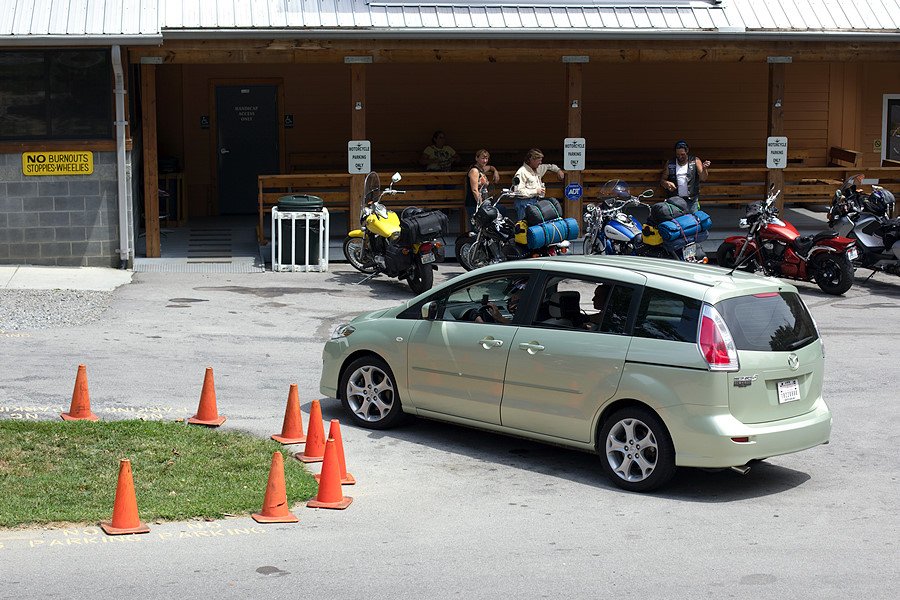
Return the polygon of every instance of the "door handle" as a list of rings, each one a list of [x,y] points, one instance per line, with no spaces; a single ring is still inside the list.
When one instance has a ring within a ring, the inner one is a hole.
[[[545,349],[545,347],[537,342],[533,341],[528,343],[519,343],[519,349],[525,350],[530,354],[534,354]]]
[[[224,155],[231,152],[229,150],[223,147],[219,149],[220,154]]]
[[[503,345],[503,341],[489,337],[479,340],[479,343],[483,348],[488,349],[492,347],[500,347]]]

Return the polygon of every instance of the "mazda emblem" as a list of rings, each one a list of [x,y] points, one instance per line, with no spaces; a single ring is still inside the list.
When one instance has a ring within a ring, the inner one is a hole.
[[[797,370],[799,367],[799,357],[795,354],[791,353],[788,357],[788,364],[789,368],[793,371]]]

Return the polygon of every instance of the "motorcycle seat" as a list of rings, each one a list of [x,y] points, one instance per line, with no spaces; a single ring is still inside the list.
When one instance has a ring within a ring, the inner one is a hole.
[[[795,249],[800,255],[804,255],[818,242],[822,240],[837,237],[836,233],[829,231],[817,233],[813,236],[799,236],[792,241],[792,244]]]

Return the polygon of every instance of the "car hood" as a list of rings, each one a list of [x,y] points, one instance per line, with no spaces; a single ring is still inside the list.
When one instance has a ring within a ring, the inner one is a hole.
[[[395,310],[395,308],[389,308],[387,309],[381,309],[361,314],[352,319],[351,323],[368,320],[377,319],[385,315],[388,311]]]

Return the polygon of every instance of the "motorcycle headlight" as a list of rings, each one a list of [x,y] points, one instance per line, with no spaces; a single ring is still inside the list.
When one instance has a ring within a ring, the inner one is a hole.
[[[749,229],[750,225],[747,219],[742,217],[739,221],[739,228],[742,229]]]
[[[401,231],[399,230],[394,232],[388,238],[391,243],[396,243],[399,239],[401,235]]]
[[[590,203],[585,206],[585,211],[589,213],[595,212],[596,208],[596,206],[592,203]]]
[[[347,337],[355,331],[355,327],[349,324],[342,324],[335,329],[331,335],[331,339],[341,339],[339,338]]]

